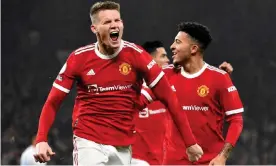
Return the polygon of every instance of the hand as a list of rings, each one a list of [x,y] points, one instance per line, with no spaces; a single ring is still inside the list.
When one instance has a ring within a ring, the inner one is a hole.
[[[209,164],[209,166],[214,165],[225,165],[226,164],[226,160],[225,156],[224,156],[220,154],[218,155],[213,159],[211,161]]]
[[[47,142],[38,142],[40,143],[36,144],[36,154],[34,156],[36,162],[44,163],[50,161],[50,157],[54,155],[55,155],[55,154],[50,147]]]
[[[186,150],[187,156],[188,154],[189,161],[194,162],[198,161],[202,156],[203,155],[203,151],[201,147],[197,144],[193,145],[187,148]]]
[[[233,68],[231,64],[225,61],[218,67],[221,69],[225,71],[230,74],[233,72]]]

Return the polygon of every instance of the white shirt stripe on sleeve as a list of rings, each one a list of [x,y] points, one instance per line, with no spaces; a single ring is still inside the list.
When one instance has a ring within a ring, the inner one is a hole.
[[[149,86],[149,88],[153,88],[159,81],[164,75],[165,74],[162,70],[160,73],[156,78]]]
[[[229,115],[231,115],[239,113],[244,112],[244,108],[239,108],[241,109],[238,109],[227,111],[224,113],[228,116]]]
[[[153,100],[151,96],[150,95],[146,90],[142,89],[141,91],[141,95],[142,94],[146,97],[149,102],[152,102]]]
[[[66,93],[69,93],[70,91],[70,90],[63,87],[59,85],[54,82],[53,85],[54,87]]]

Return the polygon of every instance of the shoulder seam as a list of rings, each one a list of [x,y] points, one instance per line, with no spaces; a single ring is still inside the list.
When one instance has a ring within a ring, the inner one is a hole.
[[[96,45],[95,44],[95,43],[91,44],[88,44],[90,45],[83,46],[75,50],[76,52],[81,50],[84,49],[89,48]]]
[[[74,51],[74,54],[77,55],[84,52],[94,50],[95,48],[95,44],[91,44],[93,45],[87,45],[89,46],[82,47]]]
[[[207,67],[209,70],[214,71],[220,73],[224,75],[228,73],[216,67],[209,65]]]

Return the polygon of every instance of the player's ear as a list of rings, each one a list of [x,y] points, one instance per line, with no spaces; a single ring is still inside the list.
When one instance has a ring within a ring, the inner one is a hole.
[[[198,45],[195,44],[191,46],[191,54],[195,54],[198,50],[199,52],[199,48],[200,49]]]
[[[95,34],[97,34],[98,33],[97,28],[96,26],[92,24],[91,27],[91,31]]]

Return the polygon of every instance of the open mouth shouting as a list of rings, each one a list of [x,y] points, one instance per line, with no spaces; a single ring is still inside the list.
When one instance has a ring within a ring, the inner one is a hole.
[[[110,38],[112,42],[117,42],[119,38],[119,31],[113,31],[111,32],[110,33]]]

